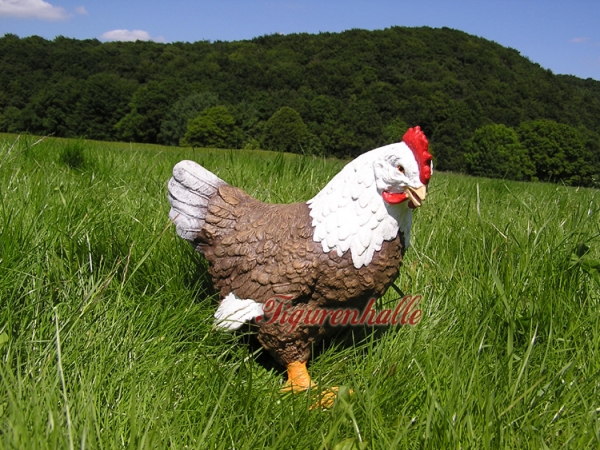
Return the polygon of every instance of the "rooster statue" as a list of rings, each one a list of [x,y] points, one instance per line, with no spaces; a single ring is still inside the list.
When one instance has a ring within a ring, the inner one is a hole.
[[[233,331],[249,321],[256,325],[259,343],[280,363],[287,367],[288,378],[284,390],[295,392],[306,390],[313,386],[306,367],[312,347],[332,331],[330,323],[300,323],[290,331],[289,323],[272,319],[274,300],[285,304],[285,313],[290,317],[297,311],[307,312],[320,308],[364,308],[370,299],[382,296],[397,277],[404,253],[409,243],[413,209],[421,206],[432,171],[432,161],[426,137],[418,126],[407,130],[401,143],[392,144],[364,153],[348,164],[313,198],[307,202],[290,204],[266,204],[253,198],[192,161],[181,161],[174,168],[168,186],[171,218],[180,237],[190,242],[209,262],[209,273],[221,300],[215,315],[215,326]]]

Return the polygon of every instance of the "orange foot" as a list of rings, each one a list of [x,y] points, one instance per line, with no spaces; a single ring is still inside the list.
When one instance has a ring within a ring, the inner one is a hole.
[[[290,363],[287,367],[288,379],[281,391],[283,393],[293,392],[294,393],[303,392],[317,387],[312,381],[306,367],[306,362],[297,362],[299,361]],[[316,394],[317,400],[311,405],[310,409],[317,409],[315,408],[326,409],[330,408],[334,405],[338,392],[338,387],[333,387],[324,390]]]
[[[280,392],[303,392],[315,386],[311,380],[306,367],[306,362],[301,362],[297,361],[289,364],[287,367],[288,380]]]

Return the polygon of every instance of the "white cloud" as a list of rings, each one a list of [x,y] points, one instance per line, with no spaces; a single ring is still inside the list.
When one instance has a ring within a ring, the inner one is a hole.
[[[53,20],[64,20],[72,16],[67,13],[64,8],[51,5],[43,0],[0,0],[0,17],[12,17],[32,19]]]
[[[166,42],[165,38],[161,36],[156,38],[152,38],[148,32],[141,30],[134,30],[118,29],[103,33],[100,37],[100,39],[111,41],[137,41],[135,40],[147,41],[152,40],[158,42]]]
[[[571,39],[570,42],[573,43],[579,44],[588,42],[591,39],[588,37],[578,37]]]
[[[80,6],[75,9],[75,10],[77,14],[84,15],[88,15],[89,13],[87,11],[84,6]]]

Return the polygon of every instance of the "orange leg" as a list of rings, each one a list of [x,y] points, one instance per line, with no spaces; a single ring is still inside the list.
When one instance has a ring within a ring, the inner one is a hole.
[[[291,392],[296,393],[306,391],[309,389],[316,388],[316,384],[312,382],[306,367],[306,362],[292,362],[287,367],[288,379],[285,385],[280,391],[284,393]],[[337,397],[338,387],[332,387],[318,394],[317,400],[311,405],[310,409],[316,409],[331,408],[334,404]]]
[[[282,392],[299,392],[307,390],[314,385],[311,380],[306,367],[306,362],[295,361],[289,364],[287,368],[288,379],[285,385],[282,389]]]

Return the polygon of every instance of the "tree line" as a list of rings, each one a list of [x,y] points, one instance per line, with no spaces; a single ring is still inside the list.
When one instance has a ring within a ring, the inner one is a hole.
[[[512,179],[553,181],[573,185],[596,186],[600,179],[600,81],[553,74],[511,49],[464,32],[448,29],[391,27],[382,31],[351,30],[340,33],[270,35],[234,42],[155,43],[143,41],[102,43],[97,40],[78,40],[58,37],[51,41],[35,36],[23,38],[8,33],[0,39],[0,131],[178,145],[232,148],[258,148],[351,158],[369,149],[400,140],[408,126],[420,125],[429,138],[437,169]]]

